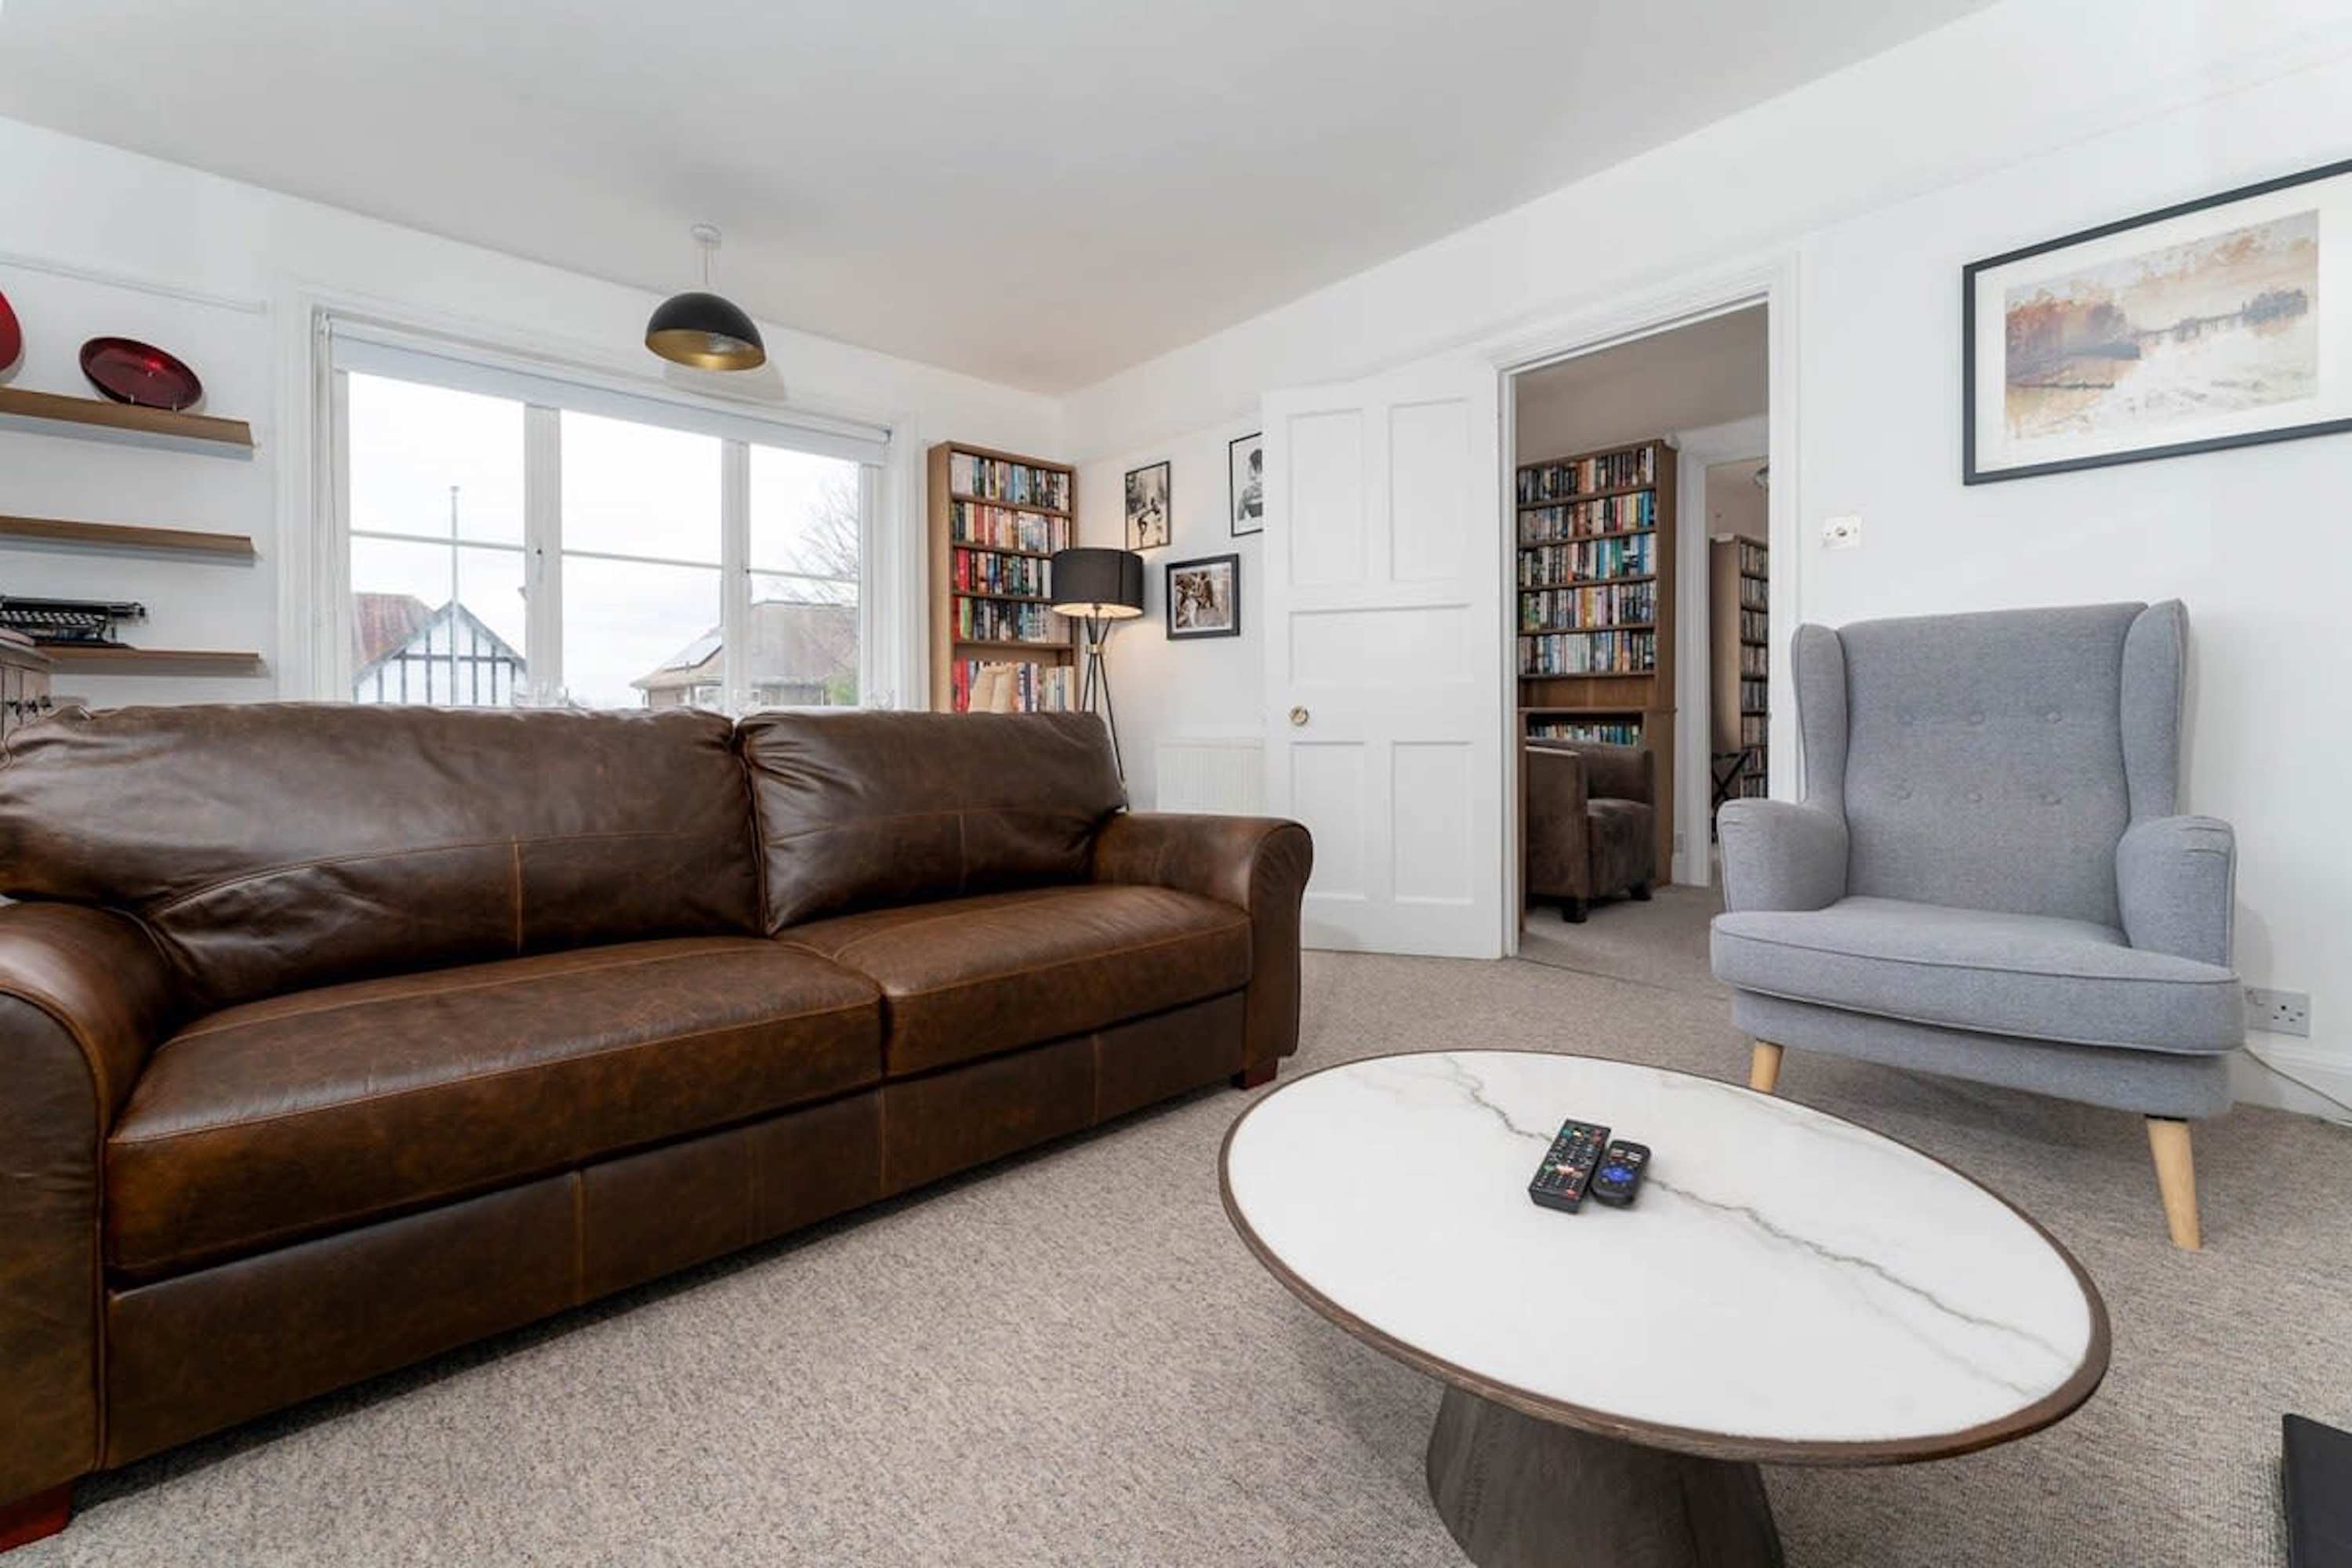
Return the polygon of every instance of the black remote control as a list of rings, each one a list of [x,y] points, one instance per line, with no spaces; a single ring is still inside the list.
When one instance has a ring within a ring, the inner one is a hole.
[[[1622,1141],[1610,1142],[1590,1182],[1590,1194],[1596,1202],[1612,1206],[1623,1207],[1633,1205],[1651,1155],[1646,1145]]]
[[[1572,1121],[1564,1121],[1528,1191],[1536,1205],[1571,1213],[1576,1212],[1585,1195],[1587,1185],[1610,1135],[1608,1127]]]

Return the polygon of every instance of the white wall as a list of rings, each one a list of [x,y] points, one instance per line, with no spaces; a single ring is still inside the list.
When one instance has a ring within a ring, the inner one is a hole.
[[[1124,548],[1124,474],[1128,469],[1167,459],[1171,462],[1172,527],[1169,547],[1145,552],[1146,615],[1117,626],[1110,642],[1113,695],[1131,798],[1139,807],[1154,805],[1153,757],[1157,746],[1167,742],[1258,736],[1262,679],[1263,587],[1259,578],[1261,533],[1232,538],[1228,512],[1228,442],[1258,429],[1254,420],[1238,418],[1192,431],[1173,441],[1096,458],[1079,466],[1078,530],[1082,543]],[[1240,555],[1242,637],[1171,642],[1165,635],[1165,568],[1168,563],[1228,553]]]
[[[1543,324],[1774,255],[1798,258],[1796,473],[1773,473],[1792,497],[1805,546],[1786,562],[1802,616],[1832,623],[1871,615],[2180,595],[2194,629],[2185,806],[2231,818],[2241,834],[2240,963],[2250,983],[2312,992],[2315,1039],[2290,1061],[2301,1072],[2352,1071],[2352,979],[2339,960],[2352,938],[2352,836],[2342,831],[2338,797],[2352,769],[2352,730],[2342,721],[2352,662],[2341,609],[2352,578],[2352,437],[2337,437],[1969,489],[1958,484],[1958,274],[1965,262],[2093,224],[2346,156],[2343,107],[2352,97],[2352,16],[2323,0],[2093,0],[2071,6],[2012,1],[1101,384],[1071,401],[1070,431],[1081,455],[1192,450],[1270,388],[1346,379],[1446,348],[1525,342]],[[1217,683],[1166,700],[1182,726],[1212,731],[1254,729],[1259,685],[1255,630]],[[1137,641],[1116,651],[1122,695],[1159,682],[1168,651]],[[1848,510],[1866,517],[1863,549],[1824,555],[1812,542],[1822,517]],[[1127,727],[1132,752],[1149,752],[1156,701]],[[1591,215],[1609,214],[1607,244],[1589,243]],[[2250,1094],[2294,1099],[2249,1074]]]
[[[20,388],[89,395],[74,358],[84,338],[108,332],[152,341],[187,360],[207,384],[204,410],[249,420],[258,452],[248,461],[0,430],[0,511],[251,533],[261,552],[251,565],[198,564],[183,558],[0,544],[0,594],[138,598],[152,614],[128,638],[149,645],[259,650],[270,672],[256,680],[69,677],[60,687],[100,702],[251,700],[303,694],[281,676],[299,655],[280,647],[279,584],[281,510],[298,525],[304,520],[307,387],[296,374],[306,290],[371,302],[385,314],[467,324],[588,363],[655,368],[638,344],[656,296],[0,119],[0,285],[23,320],[28,350],[7,383]],[[1054,400],[762,322],[763,336],[795,404],[832,412],[899,420],[919,443],[950,437],[1019,450],[1063,450],[1062,408]]]

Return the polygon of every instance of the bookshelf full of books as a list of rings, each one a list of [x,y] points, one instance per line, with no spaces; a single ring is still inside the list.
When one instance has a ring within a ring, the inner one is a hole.
[[[1076,707],[1078,673],[1071,622],[1051,611],[1051,555],[1073,543],[1076,477],[1069,466],[951,441],[929,448],[928,468],[932,709],[942,711],[1057,711]]]
[[[1738,769],[1725,793],[1727,798],[1757,798],[1769,794],[1769,547],[1760,540],[1733,536],[1715,540],[1710,574],[1717,604],[1716,637],[1718,643],[1714,702],[1725,718],[1717,719],[1717,751],[1738,752]],[[1724,719],[1736,719],[1736,729]]]
[[[1643,746],[1654,752],[1660,881],[1671,862],[1673,795],[1675,463],[1674,449],[1661,438],[1622,447],[1521,464],[1516,474],[1517,639],[1522,731],[1527,737]]]

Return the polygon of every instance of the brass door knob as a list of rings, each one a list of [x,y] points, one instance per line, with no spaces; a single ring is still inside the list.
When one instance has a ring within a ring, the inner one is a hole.
[[[1288,714],[1289,722],[1295,727],[1304,727],[1309,721],[1309,712],[1304,706],[1293,706]]]

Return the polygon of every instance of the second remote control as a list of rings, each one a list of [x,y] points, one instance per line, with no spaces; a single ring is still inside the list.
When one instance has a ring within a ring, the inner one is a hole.
[[[1630,1206],[1634,1201],[1651,1155],[1647,1147],[1639,1143],[1619,1141],[1608,1144],[1590,1182],[1590,1195],[1598,1203],[1611,1206]]]
[[[1585,1194],[1588,1182],[1610,1137],[1608,1127],[1572,1121],[1564,1121],[1528,1192],[1535,1204],[1571,1213],[1577,1211]]]

